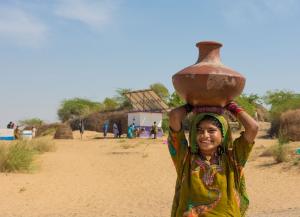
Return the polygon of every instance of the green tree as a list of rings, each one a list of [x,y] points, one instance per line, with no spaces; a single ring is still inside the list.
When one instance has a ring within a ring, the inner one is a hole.
[[[102,106],[101,103],[91,101],[87,99],[77,98],[72,98],[74,99],[63,100],[57,113],[60,120],[63,122],[67,121],[72,119],[81,118],[89,114],[100,110]]]
[[[103,102],[102,105],[103,103],[103,109],[106,110],[114,110],[119,108],[120,106],[116,99],[112,98],[110,98],[106,97]]]
[[[39,127],[40,126],[45,123],[44,122],[44,121],[38,118],[30,118],[32,119],[27,119],[18,121],[20,125],[31,126]]]
[[[120,108],[124,109],[128,109],[132,108],[132,106],[129,100],[125,95],[125,93],[132,91],[130,90],[132,89],[124,88],[119,88],[115,91],[117,92],[117,96],[114,97],[115,101],[119,104]]]
[[[268,104],[275,107],[282,103],[282,102],[286,102],[296,97],[295,93],[291,91],[280,90],[277,90],[273,91],[267,91],[267,92],[263,98],[266,104]]]
[[[177,107],[182,105],[185,104],[185,101],[181,99],[177,93],[175,92],[173,92],[170,96],[168,102],[169,107]]]
[[[169,92],[168,90],[163,84],[159,83],[155,83],[151,85],[150,84],[150,89],[152,89],[159,97],[160,95],[160,98],[166,102],[168,101],[169,96]]]
[[[263,104],[263,100],[262,97],[261,97],[256,94],[249,94],[248,96],[244,94],[241,95],[246,98],[248,101],[250,103],[254,105],[258,104],[262,105]]]
[[[300,108],[300,94],[296,94],[295,92],[282,90],[278,90],[274,91],[267,91],[266,95],[263,98],[266,104],[270,105],[271,107],[270,111],[272,120],[277,118],[279,117],[281,113],[286,111],[290,109],[296,109]]]
[[[253,102],[252,98],[248,98],[250,97],[244,94],[241,94],[240,96],[235,99],[235,100],[239,106],[241,106],[246,112],[252,116],[254,116],[256,108],[254,101]]]

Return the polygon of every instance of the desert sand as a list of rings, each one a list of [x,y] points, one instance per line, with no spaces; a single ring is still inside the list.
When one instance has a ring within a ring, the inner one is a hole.
[[[86,132],[81,140],[78,132],[74,132],[75,140],[53,140],[57,147],[57,151],[38,155],[35,161],[36,168],[31,173],[0,173],[0,217],[168,217],[170,213],[176,176],[174,167],[169,155],[166,143],[166,137],[155,140],[151,139],[135,139],[129,140],[125,138],[117,139],[110,138],[102,139],[102,134],[93,132]],[[272,157],[259,157],[264,150],[276,142],[276,140],[262,138],[267,126],[263,125],[245,170],[248,192],[250,199],[250,206],[247,217],[300,217],[300,170],[298,165],[292,167],[287,164],[275,164]]]

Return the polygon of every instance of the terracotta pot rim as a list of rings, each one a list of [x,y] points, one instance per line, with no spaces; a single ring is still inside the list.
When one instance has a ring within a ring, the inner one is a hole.
[[[222,47],[223,45],[224,44],[214,41],[201,41],[197,43],[196,42],[196,47],[205,46],[209,45],[210,46]]]

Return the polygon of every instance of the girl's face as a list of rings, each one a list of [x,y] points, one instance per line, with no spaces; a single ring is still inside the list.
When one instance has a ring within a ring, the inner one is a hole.
[[[213,124],[213,122],[208,120],[204,120],[200,122],[197,128],[197,143],[201,152],[208,154],[211,154],[216,151],[218,146],[221,144],[222,140],[222,134],[219,128]]]

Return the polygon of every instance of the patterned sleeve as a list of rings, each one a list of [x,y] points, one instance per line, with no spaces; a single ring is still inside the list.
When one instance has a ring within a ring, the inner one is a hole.
[[[235,161],[239,167],[244,167],[248,159],[254,144],[254,141],[253,143],[249,143],[245,138],[244,136],[244,132],[241,132],[241,136],[236,139],[235,140],[233,144],[233,156]]]
[[[178,175],[181,170],[184,159],[185,158],[188,151],[188,143],[185,136],[184,131],[185,130],[181,130],[177,132],[173,131],[170,127],[169,131],[168,142],[168,146],[170,154],[176,169]]]

